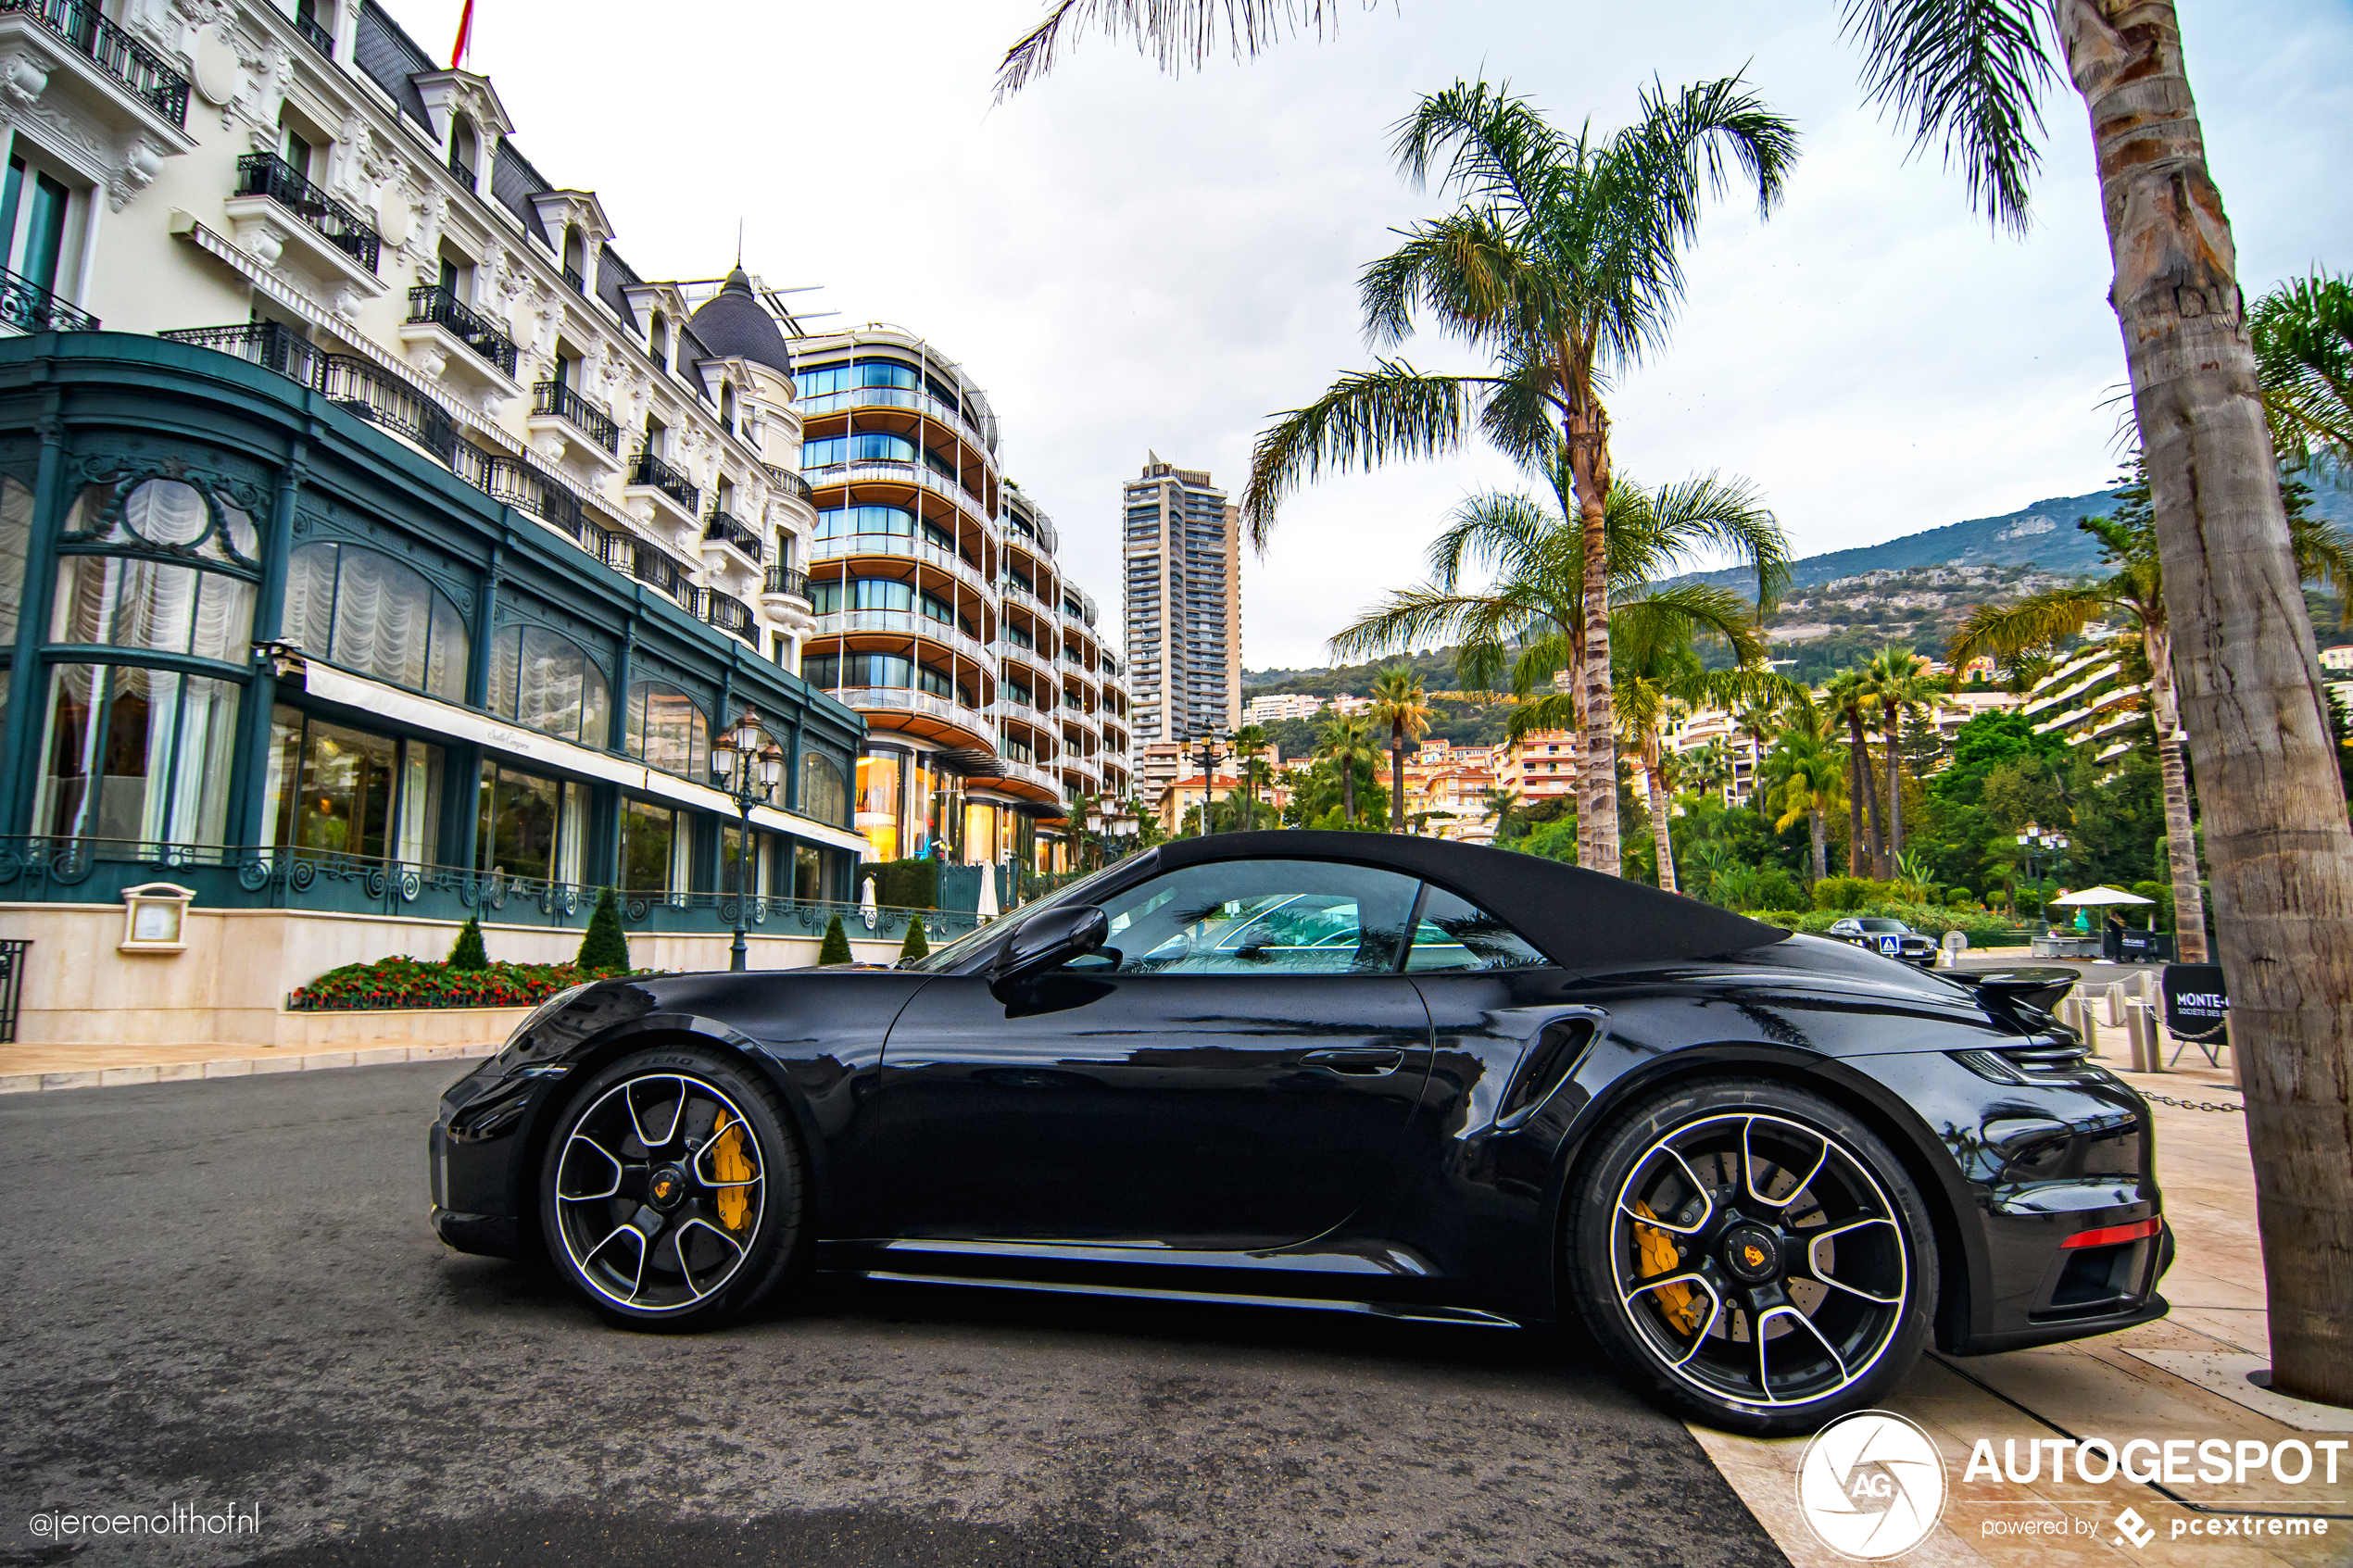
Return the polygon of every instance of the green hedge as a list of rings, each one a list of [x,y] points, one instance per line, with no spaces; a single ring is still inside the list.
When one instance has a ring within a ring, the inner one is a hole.
[[[480,970],[458,969],[445,961],[396,957],[336,968],[293,992],[286,1000],[289,1010],[344,1010],[526,1006],[535,1004],[570,986],[627,971],[585,971],[575,964],[537,964],[494,962]]]
[[[895,859],[859,866],[858,882],[873,881],[875,890],[875,901],[880,907],[927,909],[937,908],[940,861],[929,858]]]
[[[1951,930],[1959,930],[1975,947],[1991,945],[2016,945],[2020,929],[2012,922],[1984,909],[1926,905],[1892,900],[1874,900],[1851,909],[1834,908],[1803,910],[1754,911],[1753,918],[1788,929],[1815,934],[1824,933],[1838,921],[1854,915],[1898,919],[1919,934],[1939,938]]]

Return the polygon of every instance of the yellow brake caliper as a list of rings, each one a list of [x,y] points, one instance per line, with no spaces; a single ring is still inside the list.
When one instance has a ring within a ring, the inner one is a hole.
[[[1654,1275],[1674,1270],[1679,1261],[1675,1243],[1667,1232],[1652,1224],[1636,1224],[1635,1231],[1642,1274]],[[1700,1325],[1701,1314],[1692,1286],[1680,1283],[1657,1287],[1650,1292],[1667,1318],[1682,1333],[1694,1333]],[[1644,1219],[1656,1219],[1653,1210],[1638,1199],[1632,1209]]]
[[[748,1183],[755,1173],[743,1146],[743,1124],[730,1122],[725,1110],[720,1110],[710,1152],[715,1180],[721,1183]],[[715,1199],[721,1222],[730,1231],[740,1232],[748,1223],[750,1204],[749,1188],[740,1185],[721,1186]]]

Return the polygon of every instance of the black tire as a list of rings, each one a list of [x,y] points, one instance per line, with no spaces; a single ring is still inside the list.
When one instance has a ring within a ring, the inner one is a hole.
[[[542,1227],[552,1263],[591,1305],[613,1322],[635,1328],[706,1328],[749,1310],[773,1290],[790,1266],[801,1236],[804,1186],[799,1142],[786,1107],[774,1087],[723,1054],[686,1047],[647,1049],[612,1062],[582,1084],[566,1104],[548,1142],[537,1183]]]
[[[1605,1354],[1639,1391],[1681,1414],[1730,1430],[1764,1436],[1811,1432],[1840,1414],[1873,1406],[1919,1360],[1932,1323],[1939,1278],[1932,1220],[1905,1168],[1869,1127],[1825,1098],[1776,1082],[1742,1079],[1681,1085],[1630,1105],[1603,1130],[1573,1175],[1566,1224],[1567,1276],[1579,1311]]]

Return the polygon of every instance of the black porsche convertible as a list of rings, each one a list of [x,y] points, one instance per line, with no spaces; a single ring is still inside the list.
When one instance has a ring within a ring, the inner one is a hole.
[[[1751,1433],[1802,1431],[1879,1399],[1931,1341],[1957,1355],[2008,1349],[2116,1330],[2165,1313],[2155,1286],[2170,1261],[2145,1103],[2048,1014],[2068,974],[1944,975],[1547,859],[1416,837],[1261,832],[1182,841],[1137,855],[911,964],[601,981],[552,998],[445,1097],[429,1139],[434,1227],[454,1248],[521,1258],[542,1248],[592,1307],[631,1325],[706,1325],[744,1311],[813,1268],[895,1280],[1249,1302],[1471,1325],[1537,1325],[1576,1316],[1643,1389],[1698,1417]]]

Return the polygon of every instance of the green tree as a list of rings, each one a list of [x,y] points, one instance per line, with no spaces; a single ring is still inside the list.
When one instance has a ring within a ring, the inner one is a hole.
[[[1246,724],[1234,732],[1231,744],[1234,756],[1240,760],[1239,774],[1244,796],[1243,830],[1248,831],[1256,827],[1257,785],[1268,778],[1269,771],[1263,759],[1257,755],[1270,744],[1266,729],[1259,724]]]
[[[912,960],[928,956],[930,948],[925,924],[921,915],[911,912],[900,955],[900,960],[902,965]]]
[[[824,934],[817,960],[819,966],[844,964],[854,961],[848,936],[840,915],[837,912],[831,919]]]
[[[1386,725],[1391,734],[1388,746],[1392,766],[1391,832],[1407,832],[1404,805],[1403,773],[1405,750],[1428,732],[1429,711],[1420,678],[1402,667],[1387,671],[1374,683],[1369,718],[1376,729]]]
[[[458,971],[484,971],[490,966],[482,933],[477,919],[470,916],[460,929],[447,960],[448,967]]]
[[[1907,648],[1884,648],[1863,671],[1863,681],[1883,734],[1887,778],[1887,822],[1881,876],[1894,876],[1905,847],[1901,767],[1903,732],[1906,724],[1928,709],[1936,699],[1925,672],[1926,663]]]
[[[2310,277],[2286,281],[2257,302],[2248,318],[2264,407],[2274,447],[2283,461],[2298,468],[2326,468],[2341,472],[2353,463],[2353,282],[2317,270]]]
[[[1318,755],[1332,764],[1338,775],[1346,821],[1353,825],[1357,818],[1356,800],[1357,763],[1378,758],[1378,748],[1372,744],[1370,728],[1364,720],[1346,716],[1327,722],[1319,737]]]
[[[599,889],[598,900],[583,937],[576,959],[577,966],[584,971],[603,971],[626,972],[631,966],[625,933],[621,921],[615,889],[609,886]]]
[[[1835,677],[1824,690],[1831,711],[1848,728],[1849,875],[1877,874],[1884,870],[1885,841],[1877,793],[1872,781],[1866,731],[1876,714],[1874,695],[1863,670],[1849,670]],[[1870,832],[1868,847],[1862,834],[1865,816]]]
[[[1816,726],[1810,731],[1796,728],[1783,734],[1765,756],[1762,771],[1764,797],[1780,810],[1776,826],[1785,829],[1804,820],[1809,826],[1812,878],[1818,882],[1828,875],[1827,817],[1846,803],[1847,756]]]
[[[1601,391],[1662,345],[1686,282],[1681,261],[1709,195],[1721,193],[1735,165],[1766,213],[1777,203],[1797,144],[1793,126],[1730,78],[1641,95],[1639,121],[1608,140],[1563,133],[1504,87],[1464,81],[1428,97],[1398,126],[1394,152],[1403,172],[1461,196],[1456,211],[1406,230],[1403,246],[1365,270],[1360,291],[1367,332],[1378,344],[1401,344],[1427,314],[1442,332],[1491,357],[1494,374],[1427,376],[1400,359],[1340,379],[1316,402],[1287,414],[1259,438],[1242,510],[1254,541],[1264,545],[1284,495],[1322,472],[1455,450],[1474,420],[1501,448],[1525,461],[1564,453],[1585,544],[1579,673],[1584,686],[1584,821],[1593,868],[1617,874],[1619,856],[1614,778],[1605,518],[1611,482],[1609,420]]]

